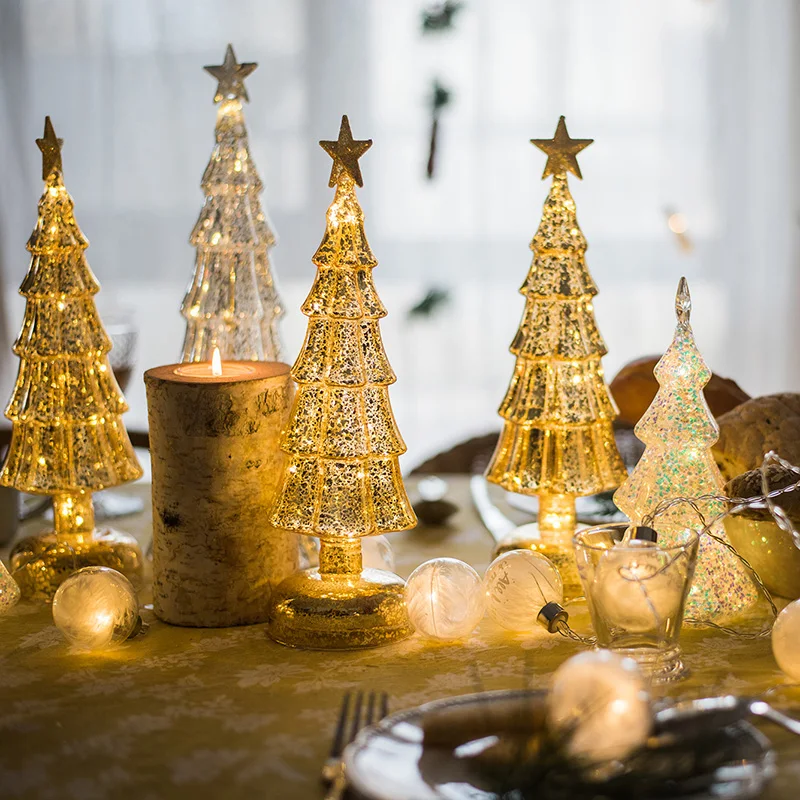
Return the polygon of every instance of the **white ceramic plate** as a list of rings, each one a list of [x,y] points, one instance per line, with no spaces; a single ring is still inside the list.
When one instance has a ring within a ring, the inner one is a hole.
[[[543,717],[544,693],[529,691],[500,691],[445,699],[391,715],[374,727],[365,729],[344,752],[349,785],[368,800],[497,800],[498,796],[485,778],[479,776],[464,755],[480,750],[492,730],[520,727],[520,712],[526,715],[528,727],[535,727]],[[758,796],[774,772],[774,756],[765,737],[747,722],[725,728],[726,763],[697,783],[705,785],[698,791],[689,787],[695,782],[690,780],[686,793],[675,795],[685,800],[706,800],[723,797],[727,800],[744,800]],[[429,731],[424,743],[424,730]]]

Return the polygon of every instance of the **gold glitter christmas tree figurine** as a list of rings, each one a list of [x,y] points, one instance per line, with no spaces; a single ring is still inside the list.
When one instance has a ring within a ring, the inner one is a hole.
[[[92,299],[100,288],[83,254],[88,245],[73,216],[73,200],[64,188],[60,145],[48,116],[43,138],[36,140],[42,152],[45,189],[40,201],[38,221],[26,247],[31,253],[30,268],[19,290],[27,302],[22,329],[13,350],[21,358],[16,384],[5,414],[13,423],[12,442],[0,475],[0,484],[30,493],[52,495],[54,510],[54,531],[21,540],[12,551],[11,566],[25,598],[49,601],[61,581],[77,568],[92,565],[112,566],[137,582],[141,578],[142,560],[136,539],[112,530],[96,531],[91,492],[139,478],[142,473],[120,416],[128,409],[107,360],[111,346]]]
[[[216,143],[202,180],[206,201],[189,240],[197,250],[194,276],[182,303],[181,312],[187,322],[182,361],[210,361],[216,346],[224,360],[279,360],[281,347],[277,328],[283,309],[274,284],[269,252],[276,242],[259,199],[263,186],[250,153],[248,135],[244,121],[242,101],[250,101],[243,80],[256,69],[257,63],[237,63],[232,46],[228,45],[223,65],[204,67],[218,82],[214,102],[219,104],[216,127]]]
[[[387,314],[373,286],[372,270],[377,264],[366,238],[362,212],[354,187],[363,185],[358,160],[372,144],[371,140],[353,140],[347,116],[343,117],[338,140],[319,142],[334,161],[329,184],[337,189],[328,211],[325,235],[313,259],[318,269],[315,282],[301,310],[309,319],[305,342],[291,373],[299,387],[282,446],[290,457],[271,521],[275,526],[320,537],[319,568],[299,573],[282,582],[273,593],[269,634],[280,643],[309,648],[342,649],[376,646],[407,636],[411,631],[405,609],[402,580],[389,572],[362,568],[361,537],[411,528],[417,523],[403,485],[397,456],[406,451],[390,406],[388,386],[396,380],[380,340],[379,320]]]
[[[520,290],[527,300],[522,320],[510,349],[517,359],[514,374],[499,411],[505,424],[487,472],[487,479],[513,492],[539,496],[539,538],[509,540],[499,548],[527,547],[543,552],[557,564],[564,582],[565,594],[581,593],[571,540],[575,527],[575,497],[602,492],[616,487],[627,475],[616,447],[612,425],[616,411],[604,381],[601,359],[607,351],[595,323],[592,301],[597,289],[584,263],[587,244],[577,222],[575,204],[568,187],[567,172],[582,176],[575,156],[593,141],[570,139],[563,115],[551,140],[530,140],[548,155],[543,177],[554,176],[539,228],[530,245],[534,255],[531,268]]]
[[[724,496],[724,482],[710,450],[719,437],[719,429],[704,397],[703,388],[711,378],[711,373],[697,347],[690,323],[691,300],[686,279],[681,278],[676,299],[677,325],[672,343],[654,369],[660,388],[651,405],[636,425],[635,434],[646,446],[643,456],[630,476],[614,495],[615,503],[636,525],[662,502],[679,497],[693,499],[708,495]],[[687,615],[695,617],[731,617],[758,600],[757,590],[746,569],[733,553],[708,535],[700,538],[697,564],[687,604]],[[697,512],[687,504],[680,504],[657,516],[653,524],[659,534],[659,540],[674,545],[686,529],[698,530],[701,526]],[[710,520],[725,509],[722,502],[710,500],[697,503],[705,519]],[[712,533],[727,541],[723,523],[719,522],[712,529]]]

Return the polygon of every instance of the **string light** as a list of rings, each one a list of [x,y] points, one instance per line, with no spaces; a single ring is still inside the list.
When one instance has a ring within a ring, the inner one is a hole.
[[[461,639],[470,635],[484,616],[485,604],[480,576],[473,568],[462,561],[450,558],[438,558],[423,563],[413,571],[407,582],[405,596],[409,618],[417,632],[430,638],[445,640]]]
[[[124,642],[133,634],[139,624],[138,601],[134,587],[126,577],[115,570],[103,567],[88,567],[76,571],[60,585],[53,599],[52,611],[55,624],[71,645],[78,649],[95,651],[111,648]]]
[[[580,762],[591,764],[624,759],[645,744],[653,723],[652,709],[644,680],[635,661],[615,654],[607,650],[597,650],[579,654],[567,660],[556,670],[547,700],[547,718],[549,727],[563,742],[568,755]]]

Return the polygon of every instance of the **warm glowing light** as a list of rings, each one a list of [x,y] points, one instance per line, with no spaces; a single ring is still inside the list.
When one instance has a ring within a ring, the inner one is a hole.
[[[450,558],[437,558],[424,563],[414,570],[408,580],[405,592],[406,605],[412,625],[419,634],[431,639],[450,640],[466,638],[472,633],[483,617],[486,603],[480,577],[474,569],[462,561]]]
[[[101,650],[119,645],[129,638],[136,628],[138,617],[138,601],[134,587],[127,578],[115,570],[104,567],[88,567],[71,574],[59,587],[53,599],[52,611],[54,623],[72,646],[85,650]]]
[[[255,371],[254,367],[247,364],[235,362],[222,362],[219,348],[215,345],[210,362],[198,362],[183,364],[174,370],[175,374],[183,377],[235,379],[253,375]]]
[[[670,231],[676,234],[682,234],[686,232],[687,228],[687,223],[684,215],[676,212],[677,213],[671,213],[668,217],[667,223]]]

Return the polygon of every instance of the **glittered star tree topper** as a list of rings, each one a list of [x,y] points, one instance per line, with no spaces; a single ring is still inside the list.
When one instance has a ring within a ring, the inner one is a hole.
[[[403,581],[387,572],[362,568],[360,537],[406,529],[417,524],[403,484],[398,458],[406,450],[391,409],[388,388],[396,380],[381,343],[379,320],[387,314],[373,285],[372,272],[377,263],[366,237],[363,214],[354,187],[363,183],[358,159],[371,147],[371,140],[354,140],[345,115],[337,140],[319,142],[333,160],[330,182],[337,190],[327,213],[326,231],[313,259],[317,267],[316,279],[301,310],[309,319],[305,341],[291,372],[299,387],[282,444],[289,461],[270,522],[278,527],[320,537],[320,567],[283,582],[273,594],[271,636],[284,643],[321,648],[373,646],[406,636],[410,630],[402,599]]]
[[[637,525],[662,502],[681,497],[693,499],[708,495],[724,496],[724,481],[710,450],[719,437],[719,429],[704,397],[703,388],[710,379],[711,373],[697,347],[690,323],[691,300],[686,279],[681,277],[676,298],[677,324],[673,341],[653,371],[660,387],[652,403],[635,427],[635,434],[647,447],[635,470],[613,496],[617,506]],[[686,612],[693,617],[730,617],[758,600],[757,591],[745,568],[732,552],[709,536],[703,536],[700,541],[697,565]],[[677,543],[687,529],[698,530],[701,526],[697,512],[687,504],[678,504],[656,517],[653,523],[659,534],[659,541],[669,544]],[[724,510],[723,502],[715,500],[702,500],[697,503],[706,520],[710,520]],[[724,525],[720,522],[711,529],[715,535],[726,541]]]
[[[252,158],[241,100],[249,100],[243,80],[256,69],[257,63],[237,63],[232,46],[228,45],[223,65],[204,67],[218,82],[215,98],[218,108],[215,145],[202,180],[206,201],[189,240],[196,249],[194,274],[180,309],[187,323],[181,361],[210,361],[217,347],[222,358],[229,360],[280,360],[282,350],[277,325],[284,311],[274,281],[270,252],[276,240],[260,201],[263,185]]]
[[[627,476],[615,443],[612,422],[617,413],[604,381],[601,359],[607,351],[595,322],[592,302],[597,290],[585,264],[586,240],[578,225],[575,204],[568,187],[567,172],[581,176],[576,155],[593,141],[570,139],[563,116],[552,139],[530,141],[548,155],[543,177],[554,176],[539,228],[530,245],[534,254],[530,271],[520,290],[526,300],[522,320],[510,348],[516,359],[515,370],[499,412],[505,423],[486,475],[489,480],[511,491],[539,496],[539,531],[543,541],[557,543],[569,556],[569,576],[562,570],[565,587],[580,587],[571,552],[571,539],[575,525],[575,496],[598,493],[616,487]]]
[[[141,556],[133,539],[114,532],[95,532],[92,492],[139,478],[142,473],[120,416],[128,409],[107,359],[111,344],[96,310],[94,296],[100,288],[84,256],[88,244],[73,216],[73,202],[63,183],[60,141],[48,116],[42,138],[35,140],[41,152],[45,188],[39,203],[37,224],[26,246],[31,254],[30,268],[19,290],[26,299],[23,326],[13,348],[20,360],[18,377],[5,413],[13,425],[11,444],[0,472],[0,484],[30,493],[53,496],[55,532],[21,540],[12,553],[12,565],[25,595],[33,599],[49,599],[59,582],[75,569],[92,563],[117,568],[135,579],[141,570]],[[57,541],[63,549],[51,547]]]

